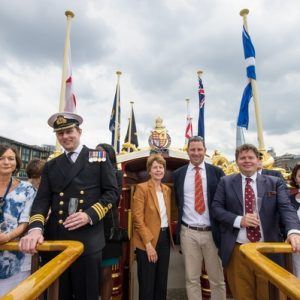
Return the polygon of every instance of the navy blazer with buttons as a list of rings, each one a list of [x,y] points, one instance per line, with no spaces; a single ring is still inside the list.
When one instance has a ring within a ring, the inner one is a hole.
[[[174,183],[174,187],[176,199],[176,202],[178,210],[178,222],[176,230],[177,242],[179,242],[179,236],[182,218],[183,214],[184,194],[184,182],[188,167],[188,164],[187,164],[174,171],[173,175]],[[211,205],[216,189],[221,177],[225,175],[221,168],[205,163],[206,174],[207,180],[207,193],[208,207],[210,211]],[[219,242],[219,232],[217,222],[214,221],[210,213],[210,220],[212,228],[212,232],[214,240],[217,246]]]
[[[291,205],[284,182],[280,178],[272,176],[257,174],[257,195],[258,201],[257,205],[265,242],[283,242],[283,237],[280,230],[280,221],[284,227],[285,234],[292,229],[300,230],[300,223],[295,208]],[[221,242],[219,246],[219,253],[224,267],[228,264],[239,232],[239,228],[232,227],[237,216],[243,216],[243,205],[242,178],[241,174],[233,174],[222,178],[219,184],[212,203],[211,212],[214,218],[216,218],[220,225]],[[277,259],[273,256],[275,261],[280,262],[279,258]]]

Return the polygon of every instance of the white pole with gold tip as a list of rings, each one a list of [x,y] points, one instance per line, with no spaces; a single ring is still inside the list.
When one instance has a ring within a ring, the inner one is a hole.
[[[66,79],[68,67],[68,58],[70,46],[70,35],[71,23],[71,19],[74,18],[74,13],[71,11],[66,11],[65,14],[67,18],[67,25],[65,43],[64,51],[63,64],[62,77],[61,86],[60,97],[59,112],[61,112],[64,110],[65,104],[66,83]]]
[[[259,96],[258,91],[257,84],[256,80],[252,79],[250,79],[251,84],[252,88],[253,98],[255,110],[256,120],[257,129],[258,141],[258,147],[260,151],[265,151],[265,147],[263,135],[263,128],[262,121],[260,113]],[[249,10],[247,9],[241,9],[240,14],[243,18],[243,24],[247,32],[249,33],[248,29],[247,16],[249,14]]]
[[[68,64],[68,54],[69,56],[68,50],[70,47],[70,34],[71,20],[74,16],[74,13],[71,11],[66,11],[65,14],[67,18],[67,25],[65,42],[64,53],[63,62],[62,77],[61,84],[60,97],[59,108],[59,112],[64,112],[65,102],[66,84],[66,80]],[[56,148],[55,152],[56,154],[61,153],[61,147],[57,139],[56,140]]]

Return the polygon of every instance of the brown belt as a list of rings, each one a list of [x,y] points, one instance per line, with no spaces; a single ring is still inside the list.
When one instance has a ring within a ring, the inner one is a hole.
[[[198,231],[211,231],[211,226],[191,226],[182,221],[181,220],[181,224],[190,229]]]

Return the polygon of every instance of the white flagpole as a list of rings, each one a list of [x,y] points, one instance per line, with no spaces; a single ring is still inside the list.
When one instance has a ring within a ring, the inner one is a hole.
[[[60,101],[59,108],[59,112],[61,112],[64,110],[65,104],[66,83],[66,79],[68,67],[68,58],[70,46],[70,35],[71,23],[71,19],[74,18],[74,13],[71,11],[66,11],[65,14],[67,18],[67,25],[65,43],[64,53],[63,62],[62,78],[61,82]]]
[[[66,11],[65,14],[67,18],[67,25],[65,43],[64,51],[63,64],[62,77],[61,84],[60,99],[59,108],[59,112],[63,112],[65,105],[65,101],[66,83],[66,79],[68,64],[68,50],[70,47],[70,34],[71,20],[74,16],[74,13],[71,11]],[[61,147],[56,138],[56,148],[55,152],[60,154],[61,150]]]
[[[259,97],[258,91],[257,84],[256,80],[250,78],[250,80],[252,88],[254,105],[255,109],[256,121],[257,128],[258,142],[258,147],[260,151],[265,151],[265,147],[263,135],[263,128],[261,116],[260,112]],[[248,29],[247,18],[249,11],[248,9],[244,9],[240,11],[240,14],[243,18],[243,24],[247,32],[249,33]]]

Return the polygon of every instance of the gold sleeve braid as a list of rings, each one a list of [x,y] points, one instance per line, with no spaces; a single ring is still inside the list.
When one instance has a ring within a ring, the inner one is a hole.
[[[97,204],[92,205],[92,207],[95,211],[99,218],[99,220],[103,219],[106,214],[107,213],[110,208],[111,210],[112,204],[108,204],[107,207],[102,206],[100,203],[95,203]]]
[[[29,224],[30,224],[34,222],[41,222],[43,226],[45,222],[45,219],[43,215],[39,214],[34,214],[36,215],[31,216],[29,220]]]

